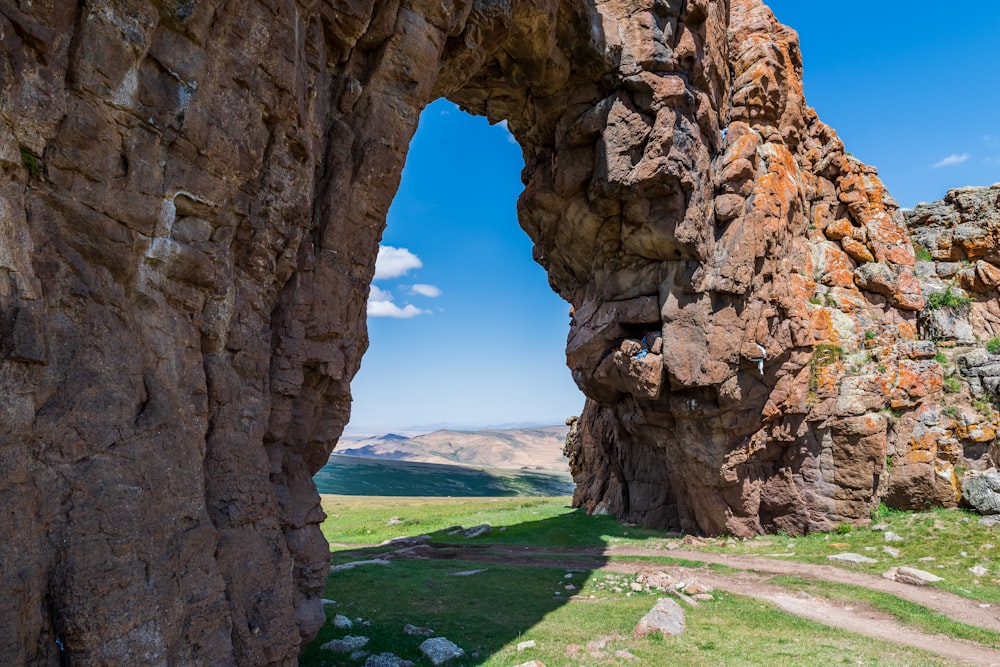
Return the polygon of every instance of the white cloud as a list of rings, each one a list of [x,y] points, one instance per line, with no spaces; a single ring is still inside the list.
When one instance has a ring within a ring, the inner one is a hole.
[[[507,136],[507,140],[511,143],[515,145],[519,145],[518,141],[511,132],[508,125],[508,121],[505,119],[496,124],[501,127],[505,130]]]
[[[934,168],[938,168],[961,165],[971,157],[967,152],[962,154],[953,154],[934,164]]]
[[[370,292],[367,304],[367,313],[369,317],[384,317],[404,319],[410,318],[430,312],[417,308],[411,304],[407,304],[402,308],[393,302],[393,298],[392,294],[373,285]]]
[[[380,245],[376,261],[375,280],[400,277],[413,269],[422,268],[422,262],[418,257],[407,249]]]
[[[435,298],[441,296],[442,292],[438,287],[427,284],[413,284],[410,289],[410,293],[431,298]]]

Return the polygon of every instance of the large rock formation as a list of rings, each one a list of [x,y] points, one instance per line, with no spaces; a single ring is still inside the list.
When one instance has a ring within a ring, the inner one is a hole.
[[[615,251],[586,285],[572,289],[554,284],[577,305],[567,353],[576,378],[590,398],[581,422],[579,445],[573,453],[578,502],[647,524],[713,533],[749,534],[779,528],[795,534],[864,520],[885,490],[887,452],[892,442],[917,428],[914,416],[941,391],[941,368],[917,343],[916,314],[924,304],[903,219],[872,168],[855,161],[832,131],[804,104],[797,36],[776,22],[766,6],[747,0],[732,2],[729,30],[725,35],[693,27],[705,35],[704,53],[729,52],[729,70],[707,75],[704,57],[677,61],[685,97],[653,116],[641,108],[672,80],[661,72],[642,75],[657,86],[632,90],[631,102],[612,102],[605,136],[628,148],[594,180],[622,185],[619,189],[588,188],[618,204],[601,203],[603,237]],[[631,340],[651,330],[663,334],[659,352],[643,353]],[[939,488],[940,471],[925,465],[914,472],[914,483]],[[645,141],[664,134],[656,125],[661,116],[671,121],[667,142]],[[559,267],[541,238],[555,280]],[[681,50],[685,40],[675,39],[669,46]]]
[[[349,385],[366,347],[365,303],[384,220],[422,107],[442,95],[510,127],[523,148],[527,168],[519,215],[556,290],[574,305],[567,360],[589,399],[574,452],[578,502],[648,524],[711,532],[803,531],[863,520],[884,490],[889,447],[912,451],[908,488],[929,488],[935,502],[950,501],[952,457],[939,440],[913,447],[932,426],[943,373],[917,337],[916,314],[924,305],[902,219],[872,169],[855,161],[803,101],[797,39],[756,0],[230,0],[35,0],[0,4],[0,501],[6,524],[0,554],[0,664],[294,664],[299,645],[324,620],[318,596],[327,573],[327,549],[317,525],[324,518],[310,477],[326,460],[350,413]]]

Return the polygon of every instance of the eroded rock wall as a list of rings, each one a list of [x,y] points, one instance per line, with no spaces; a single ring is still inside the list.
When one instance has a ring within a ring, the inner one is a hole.
[[[581,421],[581,440],[574,457],[578,503],[646,524],[712,533],[748,534],[779,529],[797,533],[864,521],[885,492],[887,451],[900,435],[896,422],[911,419],[941,390],[941,368],[917,341],[916,314],[925,304],[913,271],[914,255],[901,214],[872,169],[854,159],[829,127],[804,102],[797,37],[757,1],[733,0],[728,35],[713,33],[714,20],[696,30],[704,43],[729,56],[714,85],[680,65],[678,72],[690,108],[712,109],[686,126],[679,123],[668,145],[675,180],[656,170],[656,122],[649,114],[608,114],[618,123],[651,124],[652,132],[635,131],[620,142],[636,165],[630,173],[662,175],[645,190],[641,179],[616,194],[621,206],[606,205],[604,223],[617,245],[614,261],[632,260],[626,279],[599,278],[571,298],[576,306],[567,355],[576,377],[591,399]],[[933,456],[913,474],[929,487],[938,487],[948,464]],[[647,351],[635,342],[650,330],[662,336]],[[662,88],[670,78],[659,71],[652,79]],[[650,97],[636,91],[633,105]],[[684,48],[677,37],[670,47]]]
[[[422,107],[442,95],[510,127],[524,150],[526,187],[518,213],[555,290],[574,306],[566,356],[576,381],[589,397],[572,451],[578,503],[645,524],[742,535],[781,528],[794,533],[863,520],[884,490],[889,447],[905,447],[911,478],[947,502],[953,465],[937,439],[919,449],[941,389],[942,369],[917,340],[916,312],[924,306],[902,218],[872,169],[855,161],[803,100],[797,38],[755,0],[390,0],[82,0],[76,3],[18,0],[0,5],[0,496],[7,538],[0,546],[0,664],[290,664],[324,618],[319,601],[329,557],[317,524],[324,518],[310,477],[325,461],[349,416],[351,382],[366,346],[365,303],[386,214]]]
[[[361,2],[98,0],[82,2],[8,2],[0,5],[0,334],[0,494],[5,538],[0,545],[0,664],[295,664],[300,642],[324,622],[319,596],[328,570],[328,548],[317,527],[324,515],[310,477],[325,461],[350,413],[349,383],[366,348],[365,301],[381,230],[421,107],[430,99],[444,43],[463,23],[471,4]]]

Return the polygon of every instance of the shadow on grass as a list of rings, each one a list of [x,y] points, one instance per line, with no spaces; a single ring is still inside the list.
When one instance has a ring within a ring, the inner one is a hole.
[[[517,495],[534,496],[572,495],[574,487],[570,476],[535,471],[494,469],[365,458],[333,454],[327,464],[313,478],[320,494],[443,497],[508,497]]]
[[[591,599],[573,596],[607,560],[601,552],[614,535],[642,538],[645,532],[623,526],[608,517],[588,517],[582,511],[567,509],[565,515],[515,524],[474,539],[448,535],[447,529],[431,534],[432,542],[399,554],[384,546],[335,552],[333,565],[378,558],[391,560],[388,565],[365,565],[330,573],[325,596],[337,603],[326,605],[327,623],[303,655],[300,666],[364,665],[364,658],[354,659],[319,648],[331,639],[361,635],[371,639],[364,649],[373,655],[388,651],[421,667],[433,664],[418,651],[424,638],[403,633],[405,624],[432,628],[435,636],[446,637],[467,651],[465,657],[448,662],[451,667],[481,665],[499,654],[511,665],[529,660],[511,648],[544,619],[567,624],[567,628],[584,629],[593,622],[595,637],[609,624],[608,613],[624,613],[618,624],[627,633],[642,612],[598,609]],[[548,557],[518,556],[518,545],[538,547],[592,549],[592,555],[563,557],[556,551]],[[337,630],[332,622],[336,613],[371,624]]]

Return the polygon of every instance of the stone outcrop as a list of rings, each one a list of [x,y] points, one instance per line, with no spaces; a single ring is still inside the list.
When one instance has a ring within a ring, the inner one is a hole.
[[[623,184],[610,199],[621,203],[590,207],[603,215],[596,235],[617,244],[614,262],[583,288],[555,286],[576,305],[567,354],[577,380],[591,399],[581,419],[579,443],[571,453],[577,485],[576,502],[645,524],[711,533],[749,534],[780,529],[797,533],[867,520],[871,508],[891,490],[887,458],[896,446],[920,434],[943,385],[941,367],[917,340],[917,313],[925,307],[904,219],[872,168],[858,162],[804,102],[797,35],[777,23],[767,8],[755,1],[733,1],[727,35],[705,30],[705,52],[729,52],[729,71],[685,70],[683,58],[675,69],[700,109],[712,109],[688,119],[681,104],[655,116],[641,106],[671,79],[657,71],[657,87],[607,105],[624,109],[608,123],[631,148],[629,173],[619,176],[610,157],[595,179]],[[894,476],[933,493],[934,502],[955,503],[951,463],[935,449],[908,470],[901,459]],[[665,161],[646,138],[662,135],[655,120],[665,115],[677,126]],[[632,355],[635,340],[651,329],[662,333],[662,354]],[[540,244],[551,268],[559,251],[545,246]],[[605,193],[590,185],[588,194]]]
[[[925,296],[940,295],[937,300],[942,307],[927,311],[921,322],[925,334],[939,340],[970,344],[1000,335],[1000,211],[1000,184],[989,187],[951,189],[942,201],[920,204],[905,215],[915,246],[920,250],[916,270]],[[951,299],[944,299],[945,292]]]
[[[919,336],[933,341],[935,356],[943,368],[943,395],[935,405],[929,404],[918,414],[920,422],[909,439],[897,439],[897,446],[890,448],[888,460],[893,469],[887,501],[900,508],[915,509],[950,503],[960,489],[948,471],[949,466],[981,471],[992,467],[1000,457],[997,437],[1000,421],[996,408],[1000,395],[1000,331],[1000,312],[997,308],[997,283],[992,277],[995,272],[1000,277],[1000,252],[997,247],[1000,221],[1000,186],[951,190],[942,201],[920,205],[905,213],[917,256],[915,271],[928,304],[918,317]],[[938,476],[933,486],[926,484],[927,476],[920,471],[933,463]],[[914,473],[925,482],[914,484]]]
[[[574,306],[566,359],[588,400],[571,450],[579,504],[646,524],[712,533],[800,532],[863,520],[897,477],[939,503],[954,502],[953,452],[933,434],[943,372],[918,339],[917,314],[925,305],[903,219],[872,168],[857,162],[804,102],[797,37],[756,0],[496,0],[90,0],[84,3],[8,2],[0,6],[0,496],[6,522],[0,557],[0,664],[289,664],[323,620],[320,596],[329,562],[312,475],[325,461],[349,417],[351,382],[366,348],[365,303],[385,219],[421,109],[441,96],[511,127],[527,163],[518,214],[555,289]]]

